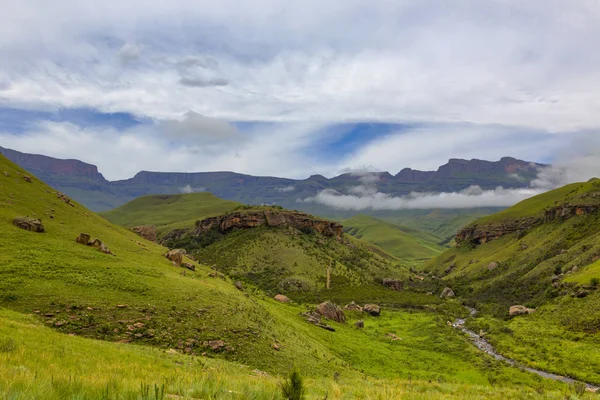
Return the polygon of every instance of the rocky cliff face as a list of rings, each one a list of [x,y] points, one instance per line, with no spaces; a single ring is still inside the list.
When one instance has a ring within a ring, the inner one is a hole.
[[[343,232],[343,226],[335,222],[326,220],[316,219],[305,213],[286,211],[269,211],[237,212],[221,216],[209,218],[196,223],[194,233],[201,234],[215,228],[221,232],[225,233],[233,229],[243,229],[264,226],[282,228],[292,227],[302,231],[311,230],[324,236],[340,238]]]
[[[7,157],[11,161],[28,170],[34,172],[40,172],[44,174],[51,174],[60,176],[79,177],[84,177],[96,181],[104,183],[108,183],[102,175],[98,171],[96,166],[82,162],[78,160],[66,160],[58,159],[41,155],[28,154],[0,147],[0,153]]]
[[[550,223],[556,221],[563,221],[578,216],[591,214],[600,211],[600,205],[595,204],[579,205],[564,204],[549,209],[544,212],[543,216],[537,217],[531,217],[494,222],[489,224],[481,225],[472,225],[460,230],[456,236],[456,241],[458,248],[464,243],[470,242],[476,245],[484,244],[492,240],[498,239],[503,236],[515,233],[520,233],[532,228],[537,225],[544,223]]]

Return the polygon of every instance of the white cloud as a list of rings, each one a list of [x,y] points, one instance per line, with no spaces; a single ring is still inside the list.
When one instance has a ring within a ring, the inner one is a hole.
[[[291,185],[289,185],[284,187],[278,188],[276,188],[275,191],[280,192],[291,192],[295,190],[295,186]]]
[[[185,186],[181,188],[180,187],[180,192],[186,194],[192,193],[203,192],[207,190],[203,187],[193,187],[189,184]]]
[[[58,0],[49,5],[41,0],[23,1],[9,0],[5,7],[12,12],[0,15],[0,69],[8,72],[11,82],[0,94],[0,104],[33,107],[92,107],[107,111],[124,111],[159,119],[174,119],[188,110],[217,118],[233,120],[306,121],[330,122],[351,120],[453,122],[514,125],[566,132],[600,125],[600,101],[596,88],[600,86],[600,4],[587,0],[493,0],[482,2],[411,0],[375,2],[366,7],[358,0],[286,2],[278,0],[260,0],[251,4],[240,0],[210,1],[175,0],[168,2],[132,0],[126,1],[107,0],[101,4]],[[118,61],[124,57],[137,61],[126,65]]]
[[[486,207],[507,207],[532,196],[542,193],[545,190],[532,188],[518,189],[505,189],[500,187],[494,190],[483,190],[477,186],[472,186],[464,190],[457,192],[429,193],[422,193],[414,192],[406,196],[396,197],[380,192],[371,192],[365,191],[358,194],[341,194],[330,189],[322,191],[314,197],[302,200],[306,202],[317,203],[344,210],[388,210],[448,208],[452,209]]]

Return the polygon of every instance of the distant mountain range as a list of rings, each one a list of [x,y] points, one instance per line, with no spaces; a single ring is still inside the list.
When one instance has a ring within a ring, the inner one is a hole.
[[[139,196],[151,194],[172,194],[186,192],[208,191],[221,198],[251,204],[276,204],[309,212],[320,211],[324,206],[298,202],[298,200],[314,196],[324,189],[332,189],[345,194],[353,187],[364,184],[364,173],[346,173],[329,179],[321,175],[313,175],[303,180],[245,175],[233,172],[205,172],[183,173],[140,171],[133,178],[111,182],[105,179],[96,166],[77,160],[63,160],[42,155],[28,154],[0,147],[0,152],[10,160],[39,177],[46,183],[65,193],[94,211],[103,211],[115,208]],[[526,187],[543,165],[506,157],[496,162],[477,160],[452,159],[436,171],[422,171],[405,168],[395,175],[386,172],[370,173],[378,179],[371,179],[369,183],[379,191],[392,195],[404,195],[414,191],[423,192],[450,192],[464,189],[472,185],[478,185],[484,189],[492,189],[498,186],[509,188]]]

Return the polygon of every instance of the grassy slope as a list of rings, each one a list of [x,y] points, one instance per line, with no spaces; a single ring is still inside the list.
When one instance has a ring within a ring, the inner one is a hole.
[[[391,224],[366,215],[358,215],[342,221],[346,231],[350,234],[364,241],[374,244],[400,259],[413,262],[431,258],[439,254],[443,251],[443,247],[438,244],[441,239],[431,234],[424,232]]]
[[[357,376],[359,370],[369,376],[389,379],[408,378],[457,383],[461,385],[422,385],[420,390],[449,393],[455,388],[463,395],[481,396],[492,391],[489,382],[521,384],[538,389],[564,387],[500,365],[477,351],[456,331],[445,326],[445,318],[431,311],[394,311],[385,309],[382,318],[366,317],[364,331],[357,331],[351,323],[359,316],[352,316],[347,325],[332,323],[337,331],[332,333],[306,323],[298,315],[306,306],[279,304],[250,287],[245,294],[234,288],[231,281],[208,278],[209,268],[198,264],[196,273],[184,273],[163,259],[164,248],[142,240],[127,230],[113,225],[76,204],[71,207],[56,197],[55,192],[37,180],[27,184],[19,175],[24,172],[0,156],[0,170],[9,172],[10,177],[0,176],[0,307],[32,315],[27,317],[7,311],[0,311],[0,390],[17,398],[81,398],[89,389],[96,392],[114,387],[121,393],[132,393],[119,398],[134,398],[139,383],[153,384],[162,375],[168,380],[174,364],[180,366],[182,384],[169,383],[169,393],[203,393],[213,387],[218,398],[219,390],[252,390],[253,379],[233,379],[231,384],[227,377],[240,374],[240,366],[224,364],[207,381],[197,380],[198,365],[215,366],[211,358],[224,358],[277,374],[286,372],[294,365],[316,382],[312,391],[332,391],[373,390],[377,383],[370,386]],[[114,257],[75,243],[74,238],[81,230],[103,239],[115,253]],[[9,220],[18,215],[40,216],[46,227],[46,233],[27,232],[11,225]],[[138,347],[133,344],[152,345],[156,348],[173,348],[192,354],[207,353],[207,358],[171,357],[147,347]],[[212,339],[221,339],[234,348],[221,353],[210,352],[201,342]],[[72,335],[133,343],[128,345],[92,341],[70,337],[39,327],[40,323]],[[316,383],[332,373],[339,373],[339,383]],[[385,334],[392,330],[405,340],[391,343]],[[271,391],[275,383],[268,381],[255,390]],[[394,381],[387,384],[404,388],[408,385]],[[280,351],[273,349],[273,342],[280,345]],[[433,309],[439,301],[432,298]],[[480,388],[463,385],[485,385]]]
[[[164,233],[174,229],[193,226],[196,220],[218,215],[231,210],[240,205],[236,202],[224,200],[206,192],[175,195],[153,195],[140,197],[124,205],[112,210],[100,214],[113,223],[130,228],[139,225],[149,224],[157,226],[159,233]]]
[[[600,254],[600,215],[597,213],[539,225],[520,235],[509,235],[474,248],[467,244],[450,250],[430,262],[426,267],[442,277],[446,284],[452,286],[459,295],[482,311],[482,316],[471,322],[473,328],[486,330],[491,340],[502,353],[528,365],[600,383],[600,357],[596,351],[600,332],[600,292],[594,290],[585,298],[572,297],[571,294],[581,290],[571,285],[589,285],[592,278],[600,278],[600,263],[595,261]],[[596,201],[593,197],[579,197],[583,194],[599,191],[597,181],[570,185],[527,200],[497,214],[475,221],[476,225],[497,224],[510,219],[541,216],[547,207],[564,204],[585,204]],[[507,320],[508,307],[513,304],[522,304],[539,309],[535,314]],[[565,273],[558,288],[552,285],[552,276],[559,272]],[[493,261],[499,264],[493,271],[487,268]],[[449,273],[443,272],[452,264],[456,267]],[[570,272],[575,265],[579,268],[577,272]]]
[[[245,366],[210,359],[171,354],[147,347],[118,344],[62,335],[42,326],[32,317],[0,309],[0,397],[14,399],[42,398],[48,400],[81,399],[135,399],[142,398],[142,387],[149,387],[153,399],[155,387],[165,387],[165,393],[189,398],[254,399],[281,399],[278,389],[278,379],[268,376],[258,376]],[[531,388],[496,387],[435,381],[389,379],[385,380],[358,376],[341,377],[334,380],[330,377],[307,379],[308,398],[324,398],[327,393],[330,398],[382,399],[386,398],[427,399],[451,398],[462,399],[514,399],[529,396],[551,399],[565,398],[566,389],[545,389],[538,384],[537,391]]]

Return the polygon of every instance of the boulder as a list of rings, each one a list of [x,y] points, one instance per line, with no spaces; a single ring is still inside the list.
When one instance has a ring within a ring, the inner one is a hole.
[[[307,322],[326,330],[330,331],[335,332],[334,328],[328,325],[321,323],[321,315],[318,313],[314,311],[310,311],[302,314],[301,315]]]
[[[363,307],[362,307],[354,302],[353,300],[351,303],[347,304],[344,308],[344,310],[352,311],[356,311],[363,312]]]
[[[81,233],[77,236],[76,241],[76,242],[80,244],[87,245],[90,243],[91,237],[89,234],[83,233]]]
[[[45,229],[41,221],[38,219],[27,217],[18,217],[13,220],[13,225],[14,225],[22,229],[34,232],[41,233],[45,232]]]
[[[185,268],[192,271],[195,271],[196,269],[195,265],[190,263],[185,262],[181,264],[181,267]]]
[[[6,177],[10,177],[10,175],[7,171],[3,171],[4,176]]]
[[[536,311],[535,309],[528,308],[522,305],[514,305],[509,308],[509,314],[511,317],[530,314]]]
[[[496,262],[491,262],[488,266],[488,270],[491,271],[497,268],[498,267],[498,263]]]
[[[157,240],[157,228],[153,225],[140,225],[142,226],[138,226],[131,228],[131,232],[132,231],[142,237],[149,241],[156,242]]]
[[[364,328],[364,321],[360,320],[355,323],[355,326],[360,329]]]
[[[447,287],[442,291],[441,295],[440,293],[440,298],[450,298],[455,297],[455,293],[454,292],[451,288]]]
[[[177,265],[181,265],[183,261],[183,258],[186,253],[186,250],[182,249],[173,249],[166,253],[165,257],[171,261],[175,262]]]
[[[24,181],[28,183],[32,183],[32,178],[30,176],[26,175],[25,175],[22,177]]]
[[[236,283],[235,281],[235,286],[238,290],[243,291],[244,289],[243,283],[241,281],[237,281]]]
[[[346,319],[345,315],[343,311],[340,307],[329,301],[327,301],[320,304],[316,307],[316,312],[324,317],[341,323],[345,323]]]
[[[399,291],[404,289],[404,282],[401,280],[388,278],[384,278],[382,282],[384,286],[394,290],[398,290]]]
[[[290,300],[287,296],[280,294],[276,294],[278,295],[274,296],[274,300],[285,303],[289,302]]]
[[[112,255],[113,254],[110,250],[105,244],[100,241],[100,245],[99,244],[98,250],[103,253]],[[97,240],[99,241],[100,240],[96,239]]]
[[[209,340],[211,341],[204,342],[203,345],[209,347],[214,351],[222,350],[225,346],[226,346],[224,341],[222,340]]]
[[[372,316],[379,316],[381,310],[379,305],[373,304],[367,304],[363,307],[363,311],[371,315]]]

